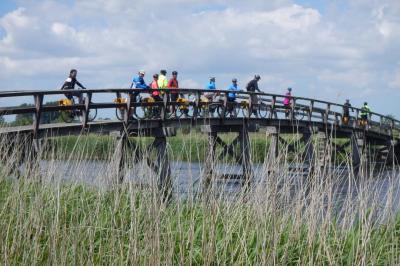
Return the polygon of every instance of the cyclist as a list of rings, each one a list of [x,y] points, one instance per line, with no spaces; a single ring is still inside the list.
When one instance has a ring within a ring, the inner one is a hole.
[[[210,77],[209,80],[210,81],[206,84],[205,89],[211,92],[206,92],[205,91],[204,96],[209,102],[213,102],[216,95],[216,93],[212,91],[215,91],[216,89],[216,81],[215,77]],[[210,116],[213,117],[216,109],[217,108],[213,107],[210,106],[209,108]]]
[[[206,89],[211,91],[215,91],[216,89],[216,81],[215,77],[210,77],[209,81],[206,85]],[[215,94],[215,92],[207,92],[203,95],[209,100],[212,101],[213,98]]]
[[[371,112],[371,111],[370,107],[369,107],[367,102],[364,102],[364,104],[361,109],[361,115],[360,113],[361,119],[361,120],[362,125],[367,125],[368,123],[369,116]]]
[[[255,75],[253,80],[252,80],[247,84],[246,89],[249,92],[261,92],[258,86],[258,83],[261,78],[259,75]],[[257,95],[253,94],[250,95],[252,105],[257,105],[258,103],[258,99]],[[256,117],[258,116],[257,109],[253,108],[252,112]]]
[[[143,89],[149,89],[149,86],[145,83],[144,79],[145,73],[145,71],[141,70],[138,72],[138,76],[133,78],[130,88]],[[133,101],[136,102],[137,97],[140,93],[139,91],[135,91],[133,94]]]
[[[178,73],[177,71],[173,71],[172,73],[172,77],[168,82],[167,88],[168,87],[170,91],[170,101],[176,103],[178,99],[179,95],[179,90],[178,92],[179,84],[177,78]],[[172,112],[175,112],[175,105],[173,105],[171,109],[172,109]]]
[[[349,101],[349,99],[346,99],[346,101],[343,106],[343,115],[342,120],[344,124],[348,124],[350,116],[350,109],[352,109],[353,111],[353,109]]]
[[[236,99],[236,93],[234,92],[240,91],[240,90],[237,83],[237,79],[235,77],[233,80],[232,78],[232,83],[228,88],[229,91],[227,97],[228,107],[228,111],[231,112],[232,112],[233,108],[234,108],[234,104]]]
[[[285,117],[288,118],[289,116],[290,111],[292,103],[292,96],[291,94],[292,88],[289,87],[287,90],[287,91],[284,98],[283,103],[285,110]]]
[[[65,81],[61,88],[61,90],[74,90],[75,88],[75,84],[79,86],[82,89],[87,89],[76,79],[77,75],[77,70],[75,69],[71,69],[70,72],[69,76]],[[83,96],[81,92],[77,91],[73,92],[69,92],[64,94],[69,100],[73,100],[73,96],[78,97],[79,101],[79,105],[83,103]]]
[[[152,97],[156,100],[154,101],[162,101],[162,98],[160,97],[160,93],[158,84],[159,76],[158,74],[154,74],[153,76],[153,80],[150,84],[150,88],[152,92],[151,93]]]

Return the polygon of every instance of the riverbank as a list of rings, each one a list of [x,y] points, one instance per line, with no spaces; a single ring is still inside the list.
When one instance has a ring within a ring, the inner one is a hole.
[[[68,264],[94,264],[113,265],[117,264],[144,265],[201,265],[205,264],[226,265],[270,265],[274,264],[285,265],[353,265],[366,264],[393,265],[400,262],[400,218],[393,219],[382,225],[373,222],[367,209],[357,214],[361,207],[356,205],[349,218],[354,219],[349,225],[336,223],[336,218],[327,214],[308,212],[318,206],[308,206],[296,213],[291,207],[281,209],[272,202],[263,201],[261,205],[254,195],[248,197],[246,201],[239,200],[225,201],[211,197],[207,200],[174,200],[169,205],[161,204],[151,189],[140,189],[132,184],[126,184],[105,190],[77,184],[53,183],[49,184],[37,182],[33,180],[12,180],[2,177],[0,181],[0,209],[1,213],[0,226],[0,257],[3,264],[20,264],[24,265],[47,264],[61,265]]]

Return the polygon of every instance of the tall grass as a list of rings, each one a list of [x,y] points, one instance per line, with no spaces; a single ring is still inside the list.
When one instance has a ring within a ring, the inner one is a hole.
[[[261,146],[265,157],[263,164],[254,170],[257,174],[250,188],[239,189],[234,193],[229,191],[229,181],[217,182],[218,173],[236,169],[228,159],[213,175],[214,180],[208,189],[196,186],[188,186],[183,197],[177,190],[180,177],[194,185],[207,169],[202,169],[199,176],[190,173],[184,177],[173,176],[175,180],[175,194],[171,201],[163,201],[157,188],[157,175],[147,166],[146,161],[134,162],[132,151],[125,155],[126,180],[121,184],[117,183],[118,161],[118,141],[110,139],[105,142],[100,138],[81,138],[73,143],[56,147],[46,140],[36,156],[30,156],[30,151],[22,152],[23,148],[29,146],[29,140],[20,145],[12,145],[4,139],[0,145],[2,153],[0,173],[0,263],[7,265],[21,264],[28,265],[46,264],[61,265],[69,264],[190,265],[316,265],[394,265],[400,263],[400,217],[396,209],[398,202],[398,168],[390,172],[374,171],[362,165],[359,176],[354,176],[352,171],[329,167],[336,158],[331,146],[322,147],[323,155],[316,153],[316,157],[325,159],[313,161],[314,171],[300,175],[301,168],[292,169],[303,162],[300,152],[290,154],[287,146],[281,146],[279,158],[274,158],[268,152],[268,145]],[[199,141],[195,136],[187,136],[181,143],[180,155],[185,154],[197,162],[204,148],[191,143]],[[96,164],[89,167],[87,162],[97,158],[96,152],[89,148],[98,145],[104,148],[106,164]],[[341,165],[352,168],[349,156]],[[176,152],[169,148],[170,160],[175,160]],[[17,169],[21,157],[29,159]],[[155,158],[150,152],[141,156]],[[289,164],[288,156],[293,158]]]

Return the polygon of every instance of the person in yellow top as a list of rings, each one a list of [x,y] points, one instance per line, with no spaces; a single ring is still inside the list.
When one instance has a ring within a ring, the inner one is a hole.
[[[164,89],[168,88],[168,79],[166,77],[167,71],[165,70],[160,70],[160,73],[158,79],[158,85],[159,89]]]

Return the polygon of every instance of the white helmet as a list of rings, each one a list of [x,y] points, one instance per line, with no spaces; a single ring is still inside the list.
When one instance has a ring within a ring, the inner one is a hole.
[[[145,71],[144,70],[140,70],[139,73],[140,74],[141,74],[145,75]]]

